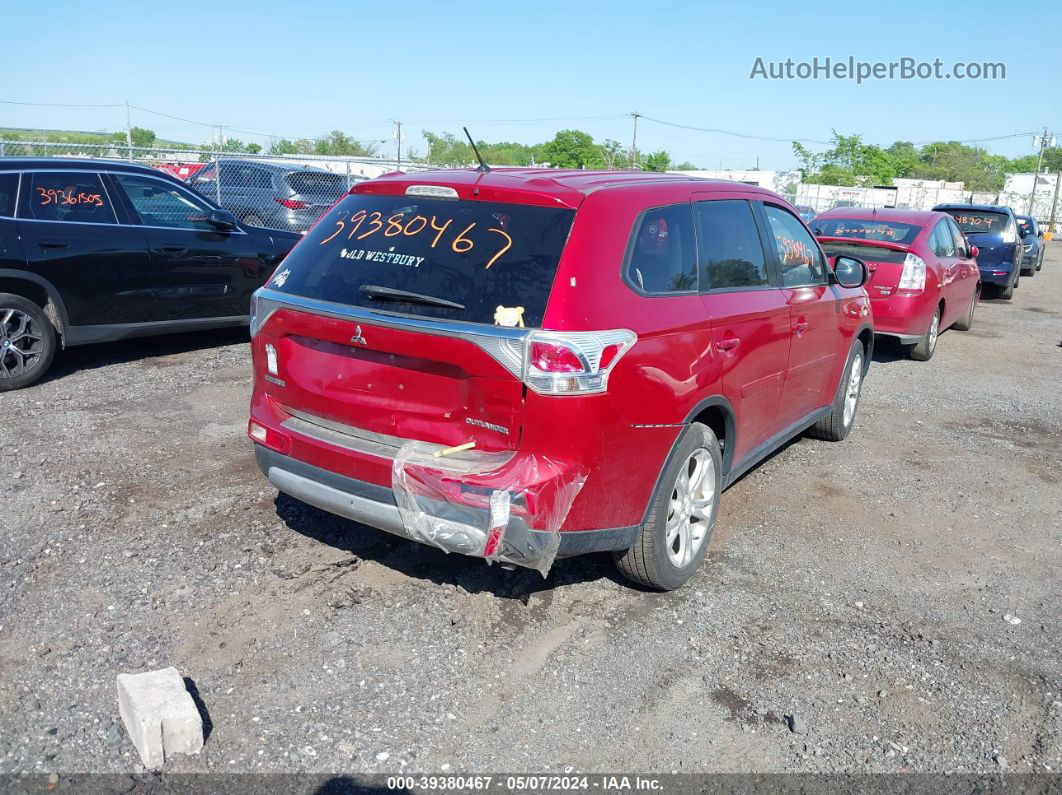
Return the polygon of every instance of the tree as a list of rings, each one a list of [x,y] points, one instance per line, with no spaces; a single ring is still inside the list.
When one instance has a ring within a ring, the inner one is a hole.
[[[831,148],[821,153],[813,153],[799,142],[793,142],[793,151],[800,161],[805,182],[812,183],[852,186],[865,183],[870,184],[889,185],[897,174],[898,164],[894,154],[875,145],[864,144],[859,135],[842,135],[833,130],[831,141]]]
[[[289,155],[298,153],[298,148],[295,143],[287,139],[281,139],[278,141],[272,141],[267,150],[269,154]]]
[[[312,142],[312,151],[307,153],[323,155],[357,156],[364,157],[373,155],[376,150],[375,144],[366,144],[352,139],[341,131],[335,130],[324,137]]]
[[[601,145],[602,160],[606,169],[612,170],[628,168],[629,163],[629,150],[624,147],[621,143],[613,139],[606,139]]]
[[[149,148],[156,142],[156,133],[151,129],[136,127],[132,127],[129,132],[129,137],[132,141],[132,145],[137,148]],[[127,136],[126,131],[118,131],[112,134],[112,140],[118,143],[127,143]]]
[[[592,136],[587,133],[576,130],[562,130],[557,133],[552,140],[541,145],[542,157],[554,167],[559,168],[596,169],[604,168],[605,161],[600,147],[594,144]]]
[[[654,172],[664,172],[670,169],[670,156],[668,152],[661,150],[652,153],[646,156],[643,162],[643,166],[644,170]]]
[[[251,143],[246,146],[246,151],[251,154],[256,154],[261,153],[262,149],[261,145],[255,143]]]
[[[692,171],[699,170],[699,167],[693,163],[689,161],[684,161],[680,163],[673,166],[672,170],[679,171]]]
[[[1005,173],[1011,163],[1006,157],[988,154],[984,149],[969,146],[956,141],[930,143],[923,146],[920,152],[920,164],[910,173],[913,178],[964,182],[966,190],[977,191],[999,191],[1003,186]]]
[[[423,129],[422,133],[429,146],[427,161],[433,165],[457,167],[458,166],[466,166],[475,162],[475,156],[470,146],[449,132],[438,134]]]

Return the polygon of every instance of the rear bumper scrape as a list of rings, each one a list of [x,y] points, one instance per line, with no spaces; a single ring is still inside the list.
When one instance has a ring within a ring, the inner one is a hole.
[[[561,529],[573,503],[586,480],[586,472],[540,454],[483,453],[470,450],[450,455],[437,455],[444,450],[441,446],[409,440],[399,451],[392,465],[392,490],[402,523],[401,536],[445,550],[534,569],[546,576],[561,547]]]

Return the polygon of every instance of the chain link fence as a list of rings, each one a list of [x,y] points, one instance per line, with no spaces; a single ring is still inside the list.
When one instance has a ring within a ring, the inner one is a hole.
[[[358,182],[396,170],[410,171],[423,170],[427,166],[387,158],[300,154],[286,155],[220,151],[208,148],[190,149],[127,146],[122,144],[81,144],[0,140],[0,166],[3,158],[24,157],[88,158],[123,161],[151,167],[181,179],[192,189],[232,212],[243,222],[251,225],[303,232],[339,198]]]

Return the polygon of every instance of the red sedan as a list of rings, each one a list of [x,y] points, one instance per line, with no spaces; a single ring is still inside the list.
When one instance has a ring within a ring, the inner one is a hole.
[[[813,220],[812,227],[824,250],[831,257],[840,254],[857,257],[869,264],[870,276],[866,289],[871,299],[875,334],[895,337],[908,346],[911,357],[924,362],[932,357],[940,332],[949,327],[967,331],[971,326],[981,287],[976,258],[978,250],[967,241],[951,216],[943,212],[861,208],[838,208],[825,212]]]

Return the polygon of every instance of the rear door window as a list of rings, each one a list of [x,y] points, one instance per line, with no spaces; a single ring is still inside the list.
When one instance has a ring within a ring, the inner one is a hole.
[[[931,247],[936,255],[942,257],[950,257],[955,256],[955,245],[954,238],[950,230],[945,221],[939,221],[933,231],[931,239]]]
[[[72,171],[68,172],[27,172],[21,192],[19,217],[35,220],[108,224],[117,224],[116,217],[99,175],[88,171]]]
[[[696,201],[694,208],[697,224],[701,269],[701,291],[728,289],[765,287],[769,285],[769,274],[752,208],[748,201],[739,200]]]
[[[210,208],[191,194],[161,180],[130,174],[113,174],[114,180],[124,192],[139,217],[140,223],[148,226],[217,231],[206,220]]]
[[[954,241],[956,256],[968,256],[969,246],[964,236],[953,219],[948,218],[947,223]]]
[[[285,260],[268,286],[299,296],[376,310],[488,324],[540,326],[559,261],[573,221],[575,210],[506,203],[495,203],[406,196],[353,195],[347,196],[324,216]]]
[[[764,205],[764,210],[776,248],[783,287],[792,288],[827,284],[827,278],[822,256],[814,239],[803,224],[791,213],[779,207],[771,205]]]
[[[13,217],[15,214],[15,204],[17,196],[19,181],[19,173],[0,173],[0,217]]]
[[[691,204],[685,203],[643,211],[636,224],[628,250],[625,274],[628,283],[643,293],[658,294],[691,293],[698,290],[696,239]]]

